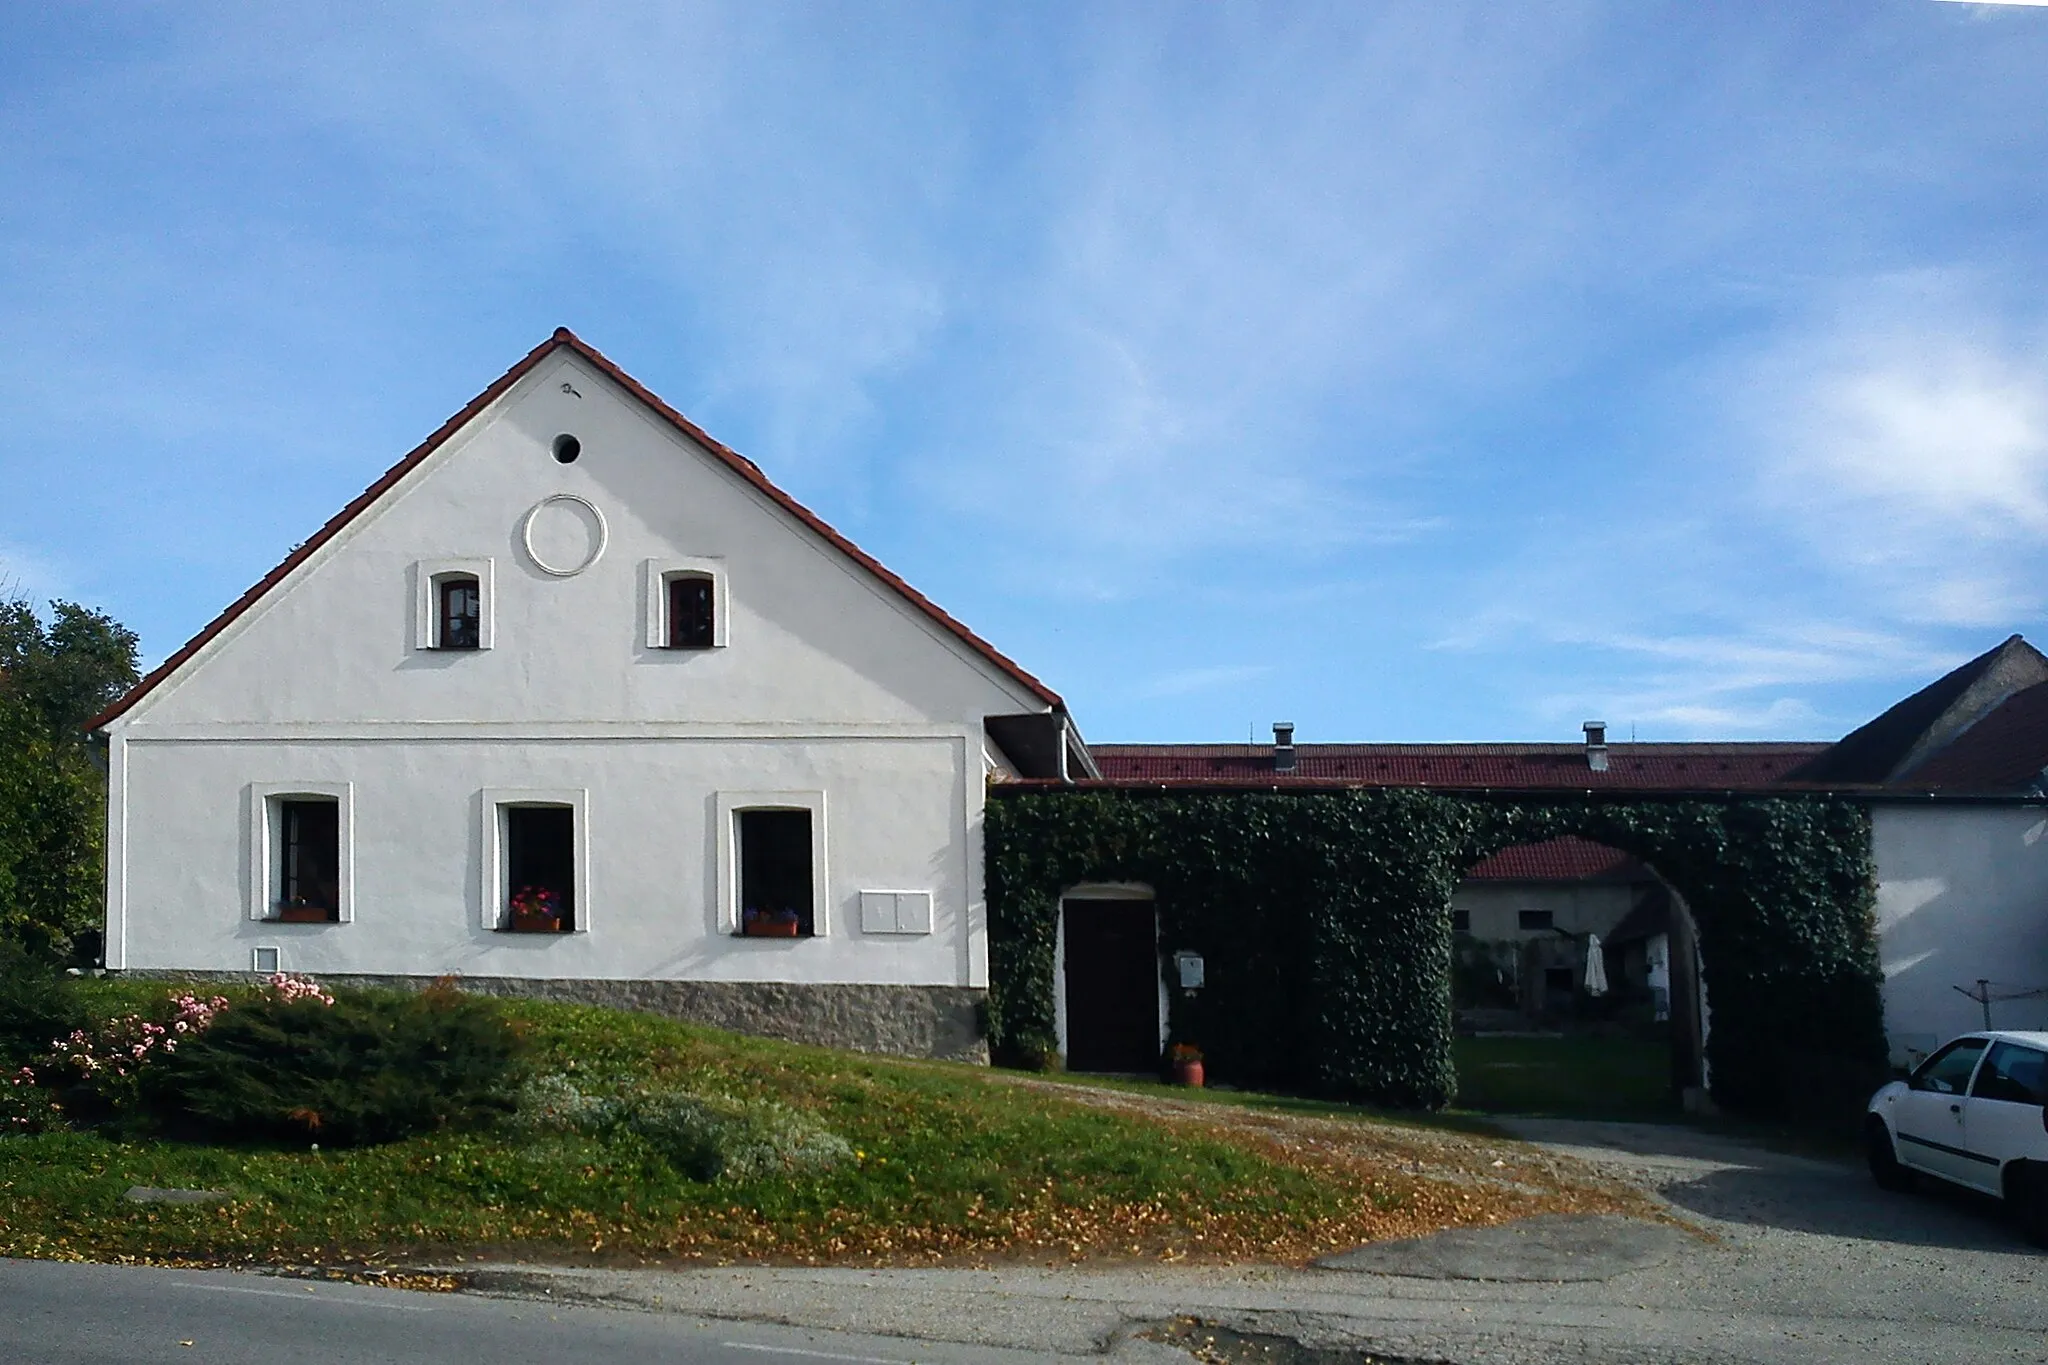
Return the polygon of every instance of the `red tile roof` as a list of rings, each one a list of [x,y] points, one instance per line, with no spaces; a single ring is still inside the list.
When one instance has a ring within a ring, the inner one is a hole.
[[[1263,745],[1091,745],[1105,782],[1120,785],[1311,788],[1378,787],[1527,790],[1761,791],[1773,788],[1786,773],[1828,748],[1824,743],[1720,743],[1632,743],[1611,745],[1607,772],[1592,771],[1582,744],[1308,744],[1296,746],[1297,766],[1292,774],[1273,771],[1273,748]]]
[[[1540,843],[1512,846],[1480,862],[1466,872],[1466,879],[1492,881],[1624,881],[1650,880],[1653,874],[1640,862],[1626,852],[1573,836],[1568,836]]]
[[[557,349],[569,348],[605,374],[676,429],[729,468],[1050,707],[1065,709],[1057,694],[902,580],[770,481],[752,462],[718,441],[630,377],[613,362],[565,328],[558,328],[551,337],[535,348],[379,478],[130,691],[86,725],[94,731],[120,717],[190,660],[194,655],[493,402]]]
[[[1899,787],[1972,794],[2004,793],[2028,789],[2040,783],[2048,766],[2048,682],[2016,692],[1991,713],[1968,728],[1935,755],[1891,785]]]

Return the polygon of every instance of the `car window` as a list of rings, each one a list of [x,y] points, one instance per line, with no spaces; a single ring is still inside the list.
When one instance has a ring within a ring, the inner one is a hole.
[[[2040,1106],[2048,1097],[2048,1053],[2006,1042],[1997,1042],[1991,1049],[1972,1086],[1973,1097]]]
[[[1912,1089],[1947,1094],[1961,1094],[1968,1083],[1972,1071],[1987,1045],[1987,1039],[1966,1039],[1956,1041],[1934,1054],[1913,1073],[1910,1082]]]

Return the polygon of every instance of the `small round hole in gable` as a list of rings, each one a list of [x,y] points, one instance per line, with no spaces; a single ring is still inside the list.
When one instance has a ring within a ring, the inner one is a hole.
[[[566,464],[575,462],[581,453],[581,443],[576,436],[566,433],[555,436],[552,445],[552,452],[555,459],[561,463]]]

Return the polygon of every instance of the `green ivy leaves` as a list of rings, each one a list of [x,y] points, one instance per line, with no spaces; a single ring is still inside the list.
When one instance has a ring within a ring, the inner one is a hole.
[[[991,938],[990,1038],[999,1058],[1026,1058],[1054,1048],[1053,990],[1060,896],[1084,882],[1147,882],[1158,895],[1162,953],[1193,948],[1208,960],[1208,986],[1194,997],[1173,993],[1172,1034],[1202,1046],[1216,1077],[1405,1107],[1440,1108],[1452,1099],[1449,900],[1466,868],[1503,847],[1572,834],[1622,849],[1650,864],[1684,898],[1697,924],[1712,1013],[1708,1052],[1716,1101],[1731,1109],[1771,1115],[1849,1103],[1883,1075],[1884,1051],[1868,812],[1854,803],[1821,796],[1674,802],[1543,796],[1478,799],[1397,789],[1306,794],[995,791],[987,809],[987,882]]]

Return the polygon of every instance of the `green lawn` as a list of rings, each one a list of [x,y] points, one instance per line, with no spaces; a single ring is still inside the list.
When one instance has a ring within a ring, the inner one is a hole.
[[[660,1088],[788,1106],[843,1137],[853,1154],[831,1170],[707,1182],[689,1180],[634,1134],[450,1132],[357,1150],[207,1145],[69,1131],[0,1138],[0,1256],[334,1264],[472,1253],[643,1259],[911,1261],[1017,1253],[1057,1256],[1220,1253],[1288,1257],[1473,1216],[1461,1191],[1370,1168],[1333,1172],[1324,1158],[1192,1124],[1104,1110],[974,1068],[909,1062],[759,1040],[631,1013],[522,1000],[503,1007],[528,1037],[534,1067],[597,1094]],[[132,1185],[225,1190],[219,1204],[138,1206],[121,1197]],[[105,1013],[162,997],[166,983],[126,982],[87,985],[94,1005]]]
[[[1459,1109],[1489,1113],[1625,1118],[1674,1117],[1680,1111],[1670,1088],[1670,1054],[1668,1044],[1628,1039],[1552,1038],[1457,1038],[1454,1043]]]

